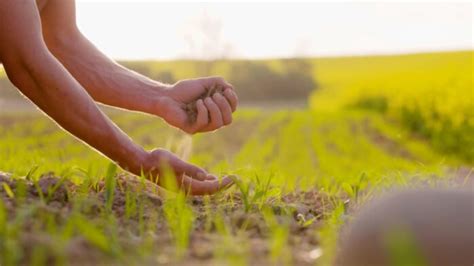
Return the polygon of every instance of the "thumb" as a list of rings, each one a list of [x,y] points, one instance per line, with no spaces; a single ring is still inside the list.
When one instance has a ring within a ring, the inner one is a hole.
[[[205,85],[205,86],[209,87],[214,85],[218,85],[224,88],[229,88],[233,89],[233,86],[229,83],[223,78],[219,76],[213,76],[209,77],[203,78]]]
[[[185,162],[180,160],[178,164],[179,171],[180,172],[176,174],[182,175],[183,174],[192,178],[192,179],[196,179],[202,181],[206,180],[208,177],[208,173],[203,169],[194,165]]]

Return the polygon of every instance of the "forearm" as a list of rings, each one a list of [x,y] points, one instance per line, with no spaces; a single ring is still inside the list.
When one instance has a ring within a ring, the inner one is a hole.
[[[78,31],[75,31],[62,35],[57,34],[47,38],[47,43],[49,48],[52,52],[95,100],[104,104],[126,109],[131,110],[152,113],[160,115],[156,107],[159,106],[159,102],[164,92],[168,86],[150,79],[133,71],[127,69],[118,64],[103,54]]]
[[[75,14],[74,1],[64,1],[58,0],[53,2],[41,13],[43,36],[49,49],[96,101],[109,105],[135,111],[139,111],[159,116],[169,124],[189,133],[212,131],[232,122],[232,113],[237,107],[238,99],[231,84],[219,77],[211,77],[189,80],[184,80],[171,85],[159,83],[121,66],[103,54],[81,34],[75,22]],[[212,97],[198,101],[201,98],[211,91]],[[212,87],[220,87],[221,91],[217,93],[212,93]],[[193,120],[195,113],[199,119]]]
[[[42,110],[66,130],[125,168],[137,172],[145,152],[130,139],[104,115],[83,88],[72,77],[56,59],[48,52],[40,52],[34,59],[26,58],[15,58],[4,62],[7,73],[12,82],[31,100]]]

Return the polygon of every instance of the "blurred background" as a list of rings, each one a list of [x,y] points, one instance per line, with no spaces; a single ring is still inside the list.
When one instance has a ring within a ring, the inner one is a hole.
[[[318,2],[310,3],[286,2],[200,3],[121,1],[77,1],[77,7],[79,27],[98,47],[112,57],[120,60],[141,59],[171,60],[176,59],[236,59],[279,58],[354,55],[386,54],[443,50],[470,49],[472,45],[472,6],[469,2],[463,3],[393,3],[376,3]]]

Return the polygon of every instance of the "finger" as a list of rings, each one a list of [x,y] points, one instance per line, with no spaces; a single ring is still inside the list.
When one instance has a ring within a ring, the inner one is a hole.
[[[201,99],[200,99],[196,102],[196,106],[197,112],[196,121],[193,126],[192,126],[194,130],[192,131],[196,132],[200,130],[202,128],[206,126],[209,122],[209,114],[208,110],[204,104],[203,100]]]
[[[203,169],[194,165],[185,162],[180,160],[176,164],[175,168],[180,170],[176,170],[176,176],[186,175],[187,176],[191,178],[203,181],[207,179],[209,174]]]
[[[218,180],[218,177],[214,175],[210,174],[208,174],[205,180],[211,180],[209,181]]]
[[[178,178],[178,181],[181,189],[192,195],[208,195],[213,194],[223,189],[230,187],[233,183],[230,178],[225,178],[220,181],[219,180],[213,181],[205,181],[205,182],[193,179],[183,175]]]
[[[209,125],[205,128],[208,130],[213,130],[222,127],[223,123],[221,111],[220,110],[216,103],[209,97],[207,97],[204,101],[205,105],[209,111],[210,121]]]
[[[231,106],[232,110],[234,113],[237,108],[238,102],[238,97],[237,95],[232,89],[228,88],[224,91],[224,95],[229,102]]]
[[[217,76],[212,76],[204,79],[206,88],[207,87],[210,87],[217,84],[218,85],[225,88],[229,88],[233,90],[234,89],[232,84],[228,83],[224,78]]]
[[[230,105],[228,101],[219,93],[215,93],[212,97],[214,101],[218,106],[220,110],[221,111],[223,124],[226,125],[230,124],[232,121],[232,110]]]

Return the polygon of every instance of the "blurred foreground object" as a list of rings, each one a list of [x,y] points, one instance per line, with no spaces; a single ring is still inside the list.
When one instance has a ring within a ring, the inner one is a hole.
[[[398,192],[390,196],[375,200],[360,211],[350,225],[344,229],[341,240],[341,246],[335,265],[474,265],[474,195],[473,191],[451,190],[414,190],[412,191]]]

